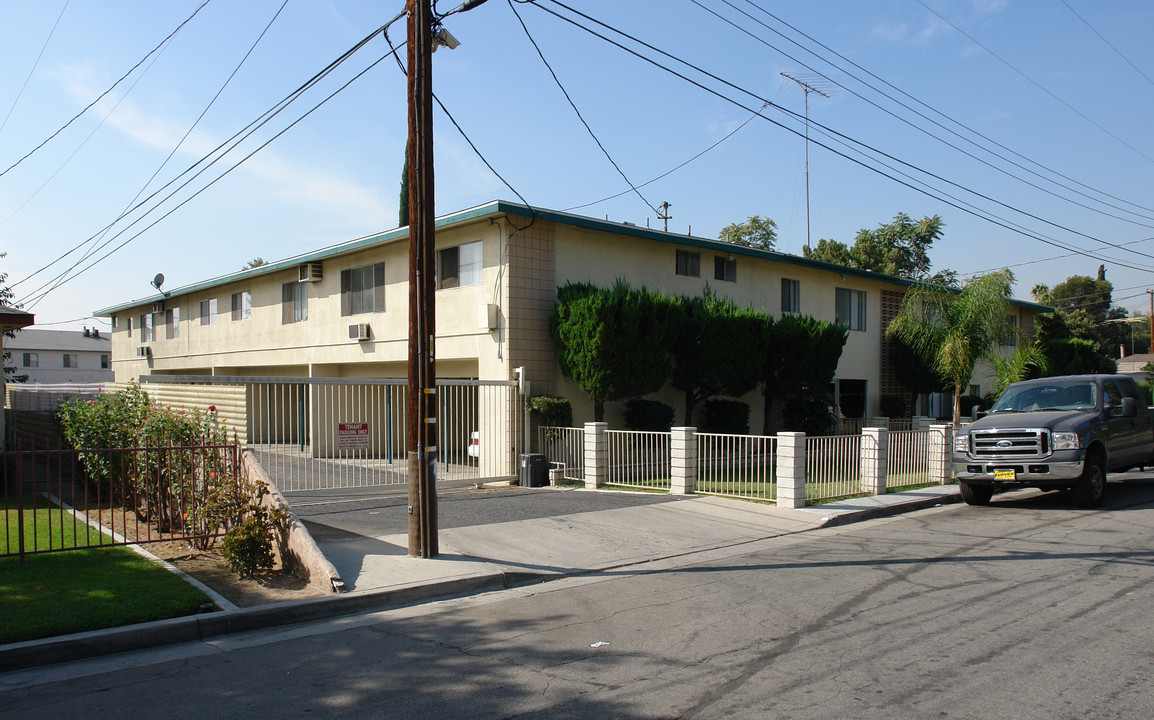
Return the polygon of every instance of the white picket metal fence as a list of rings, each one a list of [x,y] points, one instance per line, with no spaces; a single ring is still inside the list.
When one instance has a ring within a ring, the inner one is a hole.
[[[696,492],[763,501],[772,501],[776,499],[776,462],[777,438],[767,436],[745,436],[700,433],[696,435],[698,446],[698,458]]]
[[[886,483],[887,489],[922,485],[930,482],[929,457],[928,447],[929,443],[928,432],[908,430],[895,431],[891,430],[888,434],[887,457],[887,472]]]
[[[584,482],[584,455],[585,433],[583,428],[542,427],[538,428],[538,441],[537,448],[546,455],[551,467],[562,471],[562,478],[567,482]]]
[[[862,449],[862,435],[853,435],[806,437],[806,502],[855,495],[862,493],[861,482],[860,461]]]
[[[670,433],[663,432],[609,430],[608,435],[609,450],[608,483],[614,485],[651,489],[669,489],[671,473],[671,446]]]

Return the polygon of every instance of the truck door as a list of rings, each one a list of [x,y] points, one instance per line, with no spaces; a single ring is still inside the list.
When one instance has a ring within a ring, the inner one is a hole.
[[[1141,449],[1137,417],[1127,418],[1122,415],[1122,404],[1123,392],[1113,379],[1103,381],[1103,400],[1104,410],[1103,419],[1107,426],[1105,434],[1110,456],[1109,461],[1110,469],[1136,464],[1141,460],[1137,457]]]
[[[1117,384],[1124,396],[1133,398],[1137,407],[1137,414],[1132,423],[1134,434],[1134,454],[1131,460],[1131,464],[1145,465],[1149,463],[1154,453],[1154,429],[1145,397],[1134,380],[1128,377],[1118,379]]]

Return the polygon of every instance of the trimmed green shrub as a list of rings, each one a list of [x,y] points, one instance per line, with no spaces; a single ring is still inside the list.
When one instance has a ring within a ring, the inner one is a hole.
[[[629,430],[662,432],[669,432],[674,419],[675,409],[671,406],[660,401],[635,398],[626,402],[625,420],[626,426]]]
[[[740,401],[720,399],[711,399],[703,403],[698,415],[698,429],[702,432],[724,434],[749,434],[750,409],[748,404]]]
[[[572,409],[570,402],[565,397],[546,395],[541,395],[528,398],[527,405],[531,413],[537,416],[542,426],[549,427],[571,427],[573,422]]]

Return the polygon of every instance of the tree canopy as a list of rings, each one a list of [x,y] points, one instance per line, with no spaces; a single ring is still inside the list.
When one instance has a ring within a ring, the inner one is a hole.
[[[1009,328],[1007,320],[1012,308],[1010,301],[1014,276],[1010,270],[1004,270],[973,278],[958,293],[934,284],[917,284],[906,293],[898,313],[887,330],[887,335],[904,341],[925,357],[932,358],[934,367],[940,376],[954,386],[954,404],[953,423],[956,428],[960,422],[962,393],[967,387],[978,360],[990,358],[1006,337]]]
[[[807,258],[867,270],[898,277],[920,280],[930,279],[931,263],[928,252],[934,242],[942,236],[944,223],[940,216],[925,217],[916,221],[904,212],[899,212],[891,222],[879,225],[876,229],[859,229],[852,247],[835,240],[821,239],[813,249],[806,247],[803,253]],[[949,285],[956,281],[956,274],[947,270],[935,276],[936,281]]]
[[[725,227],[720,231],[718,239],[724,242],[767,250],[773,249],[776,241],[776,224],[772,219],[764,218],[755,215],[749,217],[745,223],[733,223]]]
[[[1080,275],[1071,276],[1051,289],[1043,284],[1035,285],[1031,294],[1040,303],[1053,307],[1056,312],[1039,317],[1038,325],[1039,337],[1043,342],[1054,340],[1073,338],[1089,341],[1097,354],[1109,357],[1114,356],[1119,345],[1127,342],[1130,338],[1130,330],[1121,323],[1108,322],[1126,317],[1126,310],[1112,306],[1112,283],[1106,280],[1105,267],[1100,265],[1096,278]]]

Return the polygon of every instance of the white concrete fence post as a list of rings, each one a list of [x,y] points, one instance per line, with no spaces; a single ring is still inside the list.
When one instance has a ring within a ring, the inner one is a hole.
[[[942,424],[929,426],[928,465],[930,481],[945,485],[951,483],[953,478],[952,473],[953,425]]]
[[[801,508],[805,506],[806,434],[801,432],[778,432],[777,437],[777,506],[784,508]]]
[[[860,472],[861,492],[876,495],[885,494],[886,489],[888,431],[885,427],[869,427],[862,430]]]
[[[888,428],[889,418],[877,416],[869,418],[866,424],[867,427],[882,428]]]
[[[676,495],[694,494],[698,467],[698,443],[694,427],[673,427],[671,431],[671,484],[670,493]]]
[[[609,466],[608,424],[604,422],[587,422],[584,426],[584,472],[586,488],[593,489],[603,486],[607,482]]]
[[[912,430],[922,432],[930,430],[931,426],[931,418],[924,416],[915,416],[911,418],[912,422]]]

